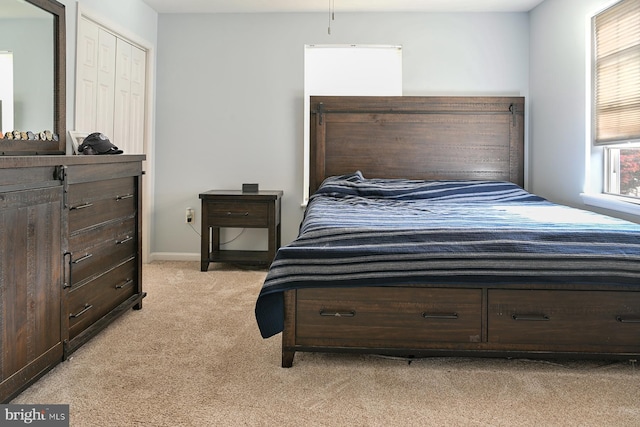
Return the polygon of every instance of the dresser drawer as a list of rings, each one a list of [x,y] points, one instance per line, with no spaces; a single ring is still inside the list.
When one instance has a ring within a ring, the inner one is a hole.
[[[72,234],[69,238],[69,250],[71,254],[71,282],[73,286],[94,275],[98,274],[127,259],[136,256],[137,252],[136,223],[137,218],[133,217],[101,224],[96,227]]]
[[[68,298],[70,337],[72,339],[89,326],[136,293],[136,260],[133,259],[125,263],[119,265],[70,292]]]
[[[136,212],[137,206],[137,201],[134,178],[129,177],[69,185],[67,204],[69,208],[69,230],[72,232],[96,225],[114,218],[130,216]]]
[[[223,202],[207,202],[208,216],[208,221],[212,226],[223,227],[268,227],[269,223],[269,217],[268,213],[270,204],[261,202],[233,201],[225,201]]]
[[[306,345],[305,339],[312,340],[317,346],[318,340],[326,340],[325,345],[331,344],[349,347],[370,346],[383,341],[385,346],[413,348],[419,348],[429,342],[479,342],[481,338],[481,313],[482,291],[470,289],[373,287],[353,289],[297,289],[296,323],[296,344]]]
[[[620,345],[636,342],[640,349],[640,293],[634,292],[535,290],[488,290],[488,339],[490,343],[563,345],[582,345],[590,347]]]

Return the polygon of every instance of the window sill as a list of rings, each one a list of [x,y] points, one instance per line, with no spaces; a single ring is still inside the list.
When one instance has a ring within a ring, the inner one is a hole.
[[[627,199],[611,195],[601,194],[593,194],[581,193],[580,195],[584,203],[588,205],[634,215],[640,215],[640,201],[636,202],[630,201]]]

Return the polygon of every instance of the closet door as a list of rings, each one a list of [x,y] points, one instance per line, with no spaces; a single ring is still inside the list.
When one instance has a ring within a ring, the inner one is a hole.
[[[128,150],[125,150],[129,137],[129,130],[131,121],[130,114],[131,90],[131,64],[132,46],[128,43],[118,38],[117,43],[116,77],[115,94],[114,117],[114,131],[112,134],[112,142],[117,146],[129,154]]]
[[[77,55],[76,114],[76,130],[80,132],[101,132],[108,136],[112,142],[127,154],[144,154],[145,105],[146,77],[146,51],[90,20],[82,17],[79,24],[79,31]]]
[[[96,124],[94,131],[102,132],[106,135],[113,135],[114,129],[115,77],[116,79],[116,37],[112,34],[100,28],[99,30],[98,75],[97,103],[96,116]]]
[[[131,120],[130,125],[130,135],[126,147],[126,152],[133,154],[144,154],[144,133],[145,111],[146,66],[146,55],[145,51],[132,45],[132,59],[130,116]]]
[[[76,89],[76,129],[83,132],[101,132],[109,135],[113,134],[114,123],[113,119],[115,95],[114,91],[115,81],[116,37],[89,20],[82,18],[80,22],[80,27],[77,52],[78,74]]]
[[[76,129],[81,130],[86,130],[95,129],[96,125],[96,116],[98,81],[98,71],[99,28],[91,22],[85,19],[81,19],[79,25],[79,33],[77,51],[77,69],[76,92]]]

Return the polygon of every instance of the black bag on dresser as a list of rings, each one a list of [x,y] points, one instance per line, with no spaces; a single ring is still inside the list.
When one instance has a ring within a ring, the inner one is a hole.
[[[119,150],[117,146],[113,145],[105,135],[99,132],[94,132],[85,137],[82,143],[78,148],[78,152],[87,155],[118,154],[122,154],[124,150]]]

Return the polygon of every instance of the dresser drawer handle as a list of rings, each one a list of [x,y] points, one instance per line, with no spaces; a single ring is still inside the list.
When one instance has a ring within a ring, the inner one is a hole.
[[[617,317],[616,315],[616,320],[621,323],[640,323],[640,317],[624,317],[620,315],[618,315]]]
[[[88,259],[92,257],[92,254],[87,254],[83,256],[72,262],[73,264],[77,264]]]
[[[244,217],[249,216],[249,212],[240,213],[230,212],[230,211],[225,214],[228,216]]]
[[[121,289],[133,283],[133,280],[131,279],[126,279],[124,283],[119,285],[117,285],[116,284],[115,289]]]
[[[94,203],[86,203],[79,205],[70,207],[70,210],[78,210],[88,208],[94,205],[92,204]]]
[[[134,239],[130,236],[126,236],[123,240],[117,241],[116,240],[116,245],[123,244],[128,242]]]
[[[516,314],[512,315],[513,320],[518,321],[549,321],[550,317],[546,315],[521,315]]]
[[[454,320],[459,318],[457,313],[434,313],[422,312],[422,317],[426,319],[450,319]]]
[[[132,194],[126,194],[128,195],[118,196],[116,197],[116,201],[119,201],[132,198],[135,196]]]
[[[327,310],[321,309],[319,312],[320,316],[333,317],[354,317],[357,313],[353,310],[349,311],[339,311]]]
[[[69,315],[69,318],[77,318],[83,315],[84,314],[94,306],[87,303],[86,303],[81,311],[75,314],[73,314],[73,313]]]

